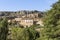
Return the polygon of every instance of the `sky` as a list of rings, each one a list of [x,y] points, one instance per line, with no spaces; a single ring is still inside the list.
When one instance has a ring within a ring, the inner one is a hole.
[[[49,10],[50,9],[52,4],[58,1],[56,0],[0,0],[0,11],[14,11],[27,10],[37,10],[42,11]]]

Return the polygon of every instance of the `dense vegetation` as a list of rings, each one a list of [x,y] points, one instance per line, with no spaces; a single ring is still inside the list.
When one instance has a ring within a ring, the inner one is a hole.
[[[38,28],[38,24],[37,26],[35,25],[32,26],[28,28],[29,27],[25,28],[22,28],[14,26],[9,27],[9,25],[6,18],[2,19],[0,19],[0,40],[60,40],[60,0],[54,4],[53,5],[51,9],[49,11],[45,12],[45,16],[43,18],[44,26],[42,27],[40,26],[39,28],[42,30],[38,31],[34,29]]]
[[[6,40],[7,39],[8,31],[8,23],[6,19],[7,18],[3,19],[0,19],[0,40]]]
[[[41,31],[40,40],[60,40],[60,0],[51,6],[53,7],[48,11],[47,11],[45,16],[44,19],[44,29]]]

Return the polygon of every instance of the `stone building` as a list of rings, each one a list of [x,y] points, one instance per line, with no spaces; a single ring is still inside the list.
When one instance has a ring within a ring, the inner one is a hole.
[[[25,18],[24,19],[23,18],[19,24],[25,27],[26,28],[27,27],[31,27],[29,26],[33,25],[33,21],[34,23],[33,19]]]

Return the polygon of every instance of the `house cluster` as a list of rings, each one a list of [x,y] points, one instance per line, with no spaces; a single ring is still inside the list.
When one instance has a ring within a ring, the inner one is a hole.
[[[41,17],[43,16],[39,13],[32,13],[34,14],[30,13],[32,14],[26,14],[19,17],[13,19],[9,19],[8,21],[10,24],[10,22],[14,23],[15,22],[23,26],[24,27],[30,27],[30,26],[38,24],[39,25],[43,26],[43,23]]]

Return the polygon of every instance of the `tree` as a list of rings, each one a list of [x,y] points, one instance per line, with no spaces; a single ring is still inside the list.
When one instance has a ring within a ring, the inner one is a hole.
[[[40,37],[39,33],[33,28],[35,27],[29,27],[31,28],[27,28],[27,29],[29,36],[29,40],[35,40]]]
[[[41,38],[39,39],[44,40],[60,40],[60,1],[59,1],[54,4],[53,5],[51,9],[51,10],[48,11],[45,17],[44,22],[44,30],[41,31]]]
[[[6,40],[7,39],[8,31],[8,23],[6,18],[1,21],[0,22],[0,40]]]
[[[11,39],[14,40],[35,40],[39,37],[39,33],[34,29],[34,27],[25,28],[15,27],[11,27]]]
[[[24,29],[23,28],[15,27],[11,27],[11,32],[10,36],[11,34],[11,39],[14,40],[23,40],[24,38],[23,39],[24,34],[23,36],[23,31]]]

